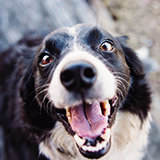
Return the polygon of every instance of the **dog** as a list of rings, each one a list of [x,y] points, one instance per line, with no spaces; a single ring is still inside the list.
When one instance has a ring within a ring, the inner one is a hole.
[[[147,144],[151,118],[150,113],[151,95],[151,91],[144,72],[143,65],[133,50],[128,46],[126,42],[128,38],[125,36],[115,38],[105,30],[99,27],[86,24],[79,24],[69,28],[62,28],[56,30],[44,37],[32,33],[27,36],[0,54],[0,62],[1,66],[0,71],[0,123],[3,128],[5,137],[4,142],[6,159],[19,160],[47,160],[84,160],[89,159],[112,160],[139,160],[143,158]]]

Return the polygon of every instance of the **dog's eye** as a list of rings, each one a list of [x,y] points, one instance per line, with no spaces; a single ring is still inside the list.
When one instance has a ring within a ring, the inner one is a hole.
[[[43,64],[43,66],[48,64],[52,62],[54,60],[53,57],[49,56],[50,55],[47,55],[43,56],[41,63],[42,66]]]
[[[106,41],[104,42],[100,45],[100,49],[103,51],[112,51],[114,48],[114,46],[109,42]]]

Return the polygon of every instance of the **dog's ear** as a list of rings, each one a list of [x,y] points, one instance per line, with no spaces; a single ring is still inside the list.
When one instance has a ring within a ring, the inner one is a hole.
[[[34,91],[35,91],[34,84],[34,80],[33,75],[32,68],[31,66],[29,67],[26,69],[25,68],[24,75],[21,80],[20,83],[19,89],[20,91],[20,95],[24,102],[28,101],[30,98],[30,101],[35,94]]]
[[[33,90],[34,92],[34,80],[32,76],[32,70],[33,69],[29,68],[24,71],[25,73],[20,82],[19,91],[20,89],[20,94],[24,102],[25,101],[26,101],[29,96],[32,92]]]
[[[127,36],[124,36],[120,37],[116,37],[117,42],[118,41],[122,48],[124,53],[127,64],[128,65],[130,69],[131,75],[138,76],[144,75],[144,67],[142,63],[139,59],[136,53],[131,49],[127,43],[128,38]]]
[[[19,87],[20,95],[24,102],[26,103],[27,100],[29,102],[33,101],[33,97],[35,96],[35,92],[34,81],[32,65],[35,53],[36,53],[36,50],[31,48],[24,48],[23,56],[21,60],[21,63],[19,68],[21,69],[22,77],[20,81]]]
[[[21,40],[19,40],[17,45],[19,48],[18,52],[19,51],[21,55],[23,55],[20,60],[19,68],[21,69],[21,72],[23,76],[21,79],[19,88],[21,97],[22,97],[23,101],[27,102],[26,101],[26,99],[28,99],[32,95],[33,97],[34,91],[34,83],[33,72],[32,65],[34,57],[39,45],[40,45],[42,41],[45,34],[45,32],[40,33],[38,32],[29,32],[31,33],[27,33]]]

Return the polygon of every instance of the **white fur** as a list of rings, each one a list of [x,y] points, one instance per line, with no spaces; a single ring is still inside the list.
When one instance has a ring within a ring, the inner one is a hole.
[[[80,95],[75,98],[75,97],[74,93],[68,92],[64,86],[62,84],[60,80],[60,74],[66,64],[77,61],[85,61],[93,65],[97,71],[97,78],[94,84],[90,90],[86,91],[87,96],[86,101],[90,101],[90,102],[94,99],[101,101],[105,101],[104,100],[113,98],[115,94],[117,86],[115,77],[114,76],[102,62],[97,58],[86,52],[76,50],[66,55],[56,68],[55,70],[48,90],[49,94],[49,98],[54,105],[58,108],[65,108],[68,106],[72,107],[81,103],[81,99]]]
[[[117,115],[116,121],[112,129],[112,134],[111,147],[109,152],[103,157],[98,160],[141,160],[144,155],[144,150],[147,145],[149,128],[150,128],[150,123],[151,117],[149,113],[148,118],[143,122],[142,126],[141,127],[141,122],[138,116],[134,115],[129,112],[118,112]],[[39,148],[41,154],[43,154],[51,160],[86,160],[79,152],[74,142],[72,137],[68,135],[63,126],[60,122],[57,122],[57,124],[51,132],[52,133],[51,137],[40,143]],[[66,153],[61,153],[56,149],[59,148],[65,152]]]
[[[78,151],[75,144],[73,143],[73,139],[66,131],[63,126],[60,122],[57,122],[57,123],[54,128],[51,132],[51,136],[47,139],[45,141],[41,142],[39,146],[39,150],[40,154],[44,154],[45,156],[51,160],[66,160],[73,159],[73,156],[71,155],[76,155],[77,150]],[[65,153],[60,153],[62,152],[58,151],[58,148],[64,150]]]

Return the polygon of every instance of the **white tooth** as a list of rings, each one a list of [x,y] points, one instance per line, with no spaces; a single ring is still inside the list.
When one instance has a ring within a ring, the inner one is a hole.
[[[93,152],[93,150],[94,150],[92,146],[88,146],[87,149],[88,151]]]
[[[81,138],[76,134],[75,133],[74,138],[79,147],[83,147],[82,146],[85,142],[85,140]]]
[[[86,151],[93,152],[99,151],[100,150],[96,147],[90,146],[83,146],[82,149]]]
[[[95,147],[95,151],[98,152],[99,150],[99,148],[97,147]]]
[[[107,99],[106,101],[102,103],[103,107],[102,109],[103,109],[104,116],[106,116],[110,115],[110,105]]]
[[[110,136],[111,132],[110,134],[111,130],[110,128],[106,128],[105,133],[100,136],[107,142],[109,142]]]
[[[101,150],[102,148],[101,143],[98,142],[96,148],[97,146],[98,150]]]
[[[82,149],[85,151],[87,151],[87,149],[88,147],[84,145],[83,147],[82,145]]]
[[[110,115],[110,105],[108,101],[107,102],[105,107],[107,112],[107,113],[105,114]]]
[[[82,146],[82,148],[85,152],[86,151],[93,152],[97,152],[101,150],[106,146],[106,142],[104,141],[101,143],[97,142],[97,145],[95,147],[91,146],[84,146],[86,145]]]
[[[98,152],[100,150],[96,147],[95,146],[93,152]]]
[[[72,109],[68,108],[67,107],[66,114],[66,115],[68,119],[69,123],[71,123],[71,111],[70,110]]]
[[[101,143],[102,147],[102,148],[106,147],[106,143],[107,145],[106,141],[104,141]]]

